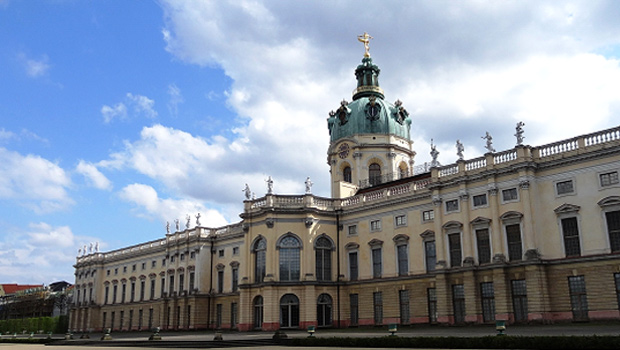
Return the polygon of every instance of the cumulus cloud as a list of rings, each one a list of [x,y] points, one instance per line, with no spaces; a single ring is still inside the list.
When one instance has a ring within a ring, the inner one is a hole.
[[[45,213],[65,209],[74,203],[66,191],[71,185],[71,179],[61,167],[50,161],[35,155],[23,155],[0,147],[0,199],[8,199],[13,200],[39,213]]]
[[[34,59],[28,57],[23,53],[18,54],[18,59],[21,63],[25,70],[26,74],[30,77],[35,78],[46,75],[50,67],[49,62],[48,64],[49,59],[47,55],[43,55],[40,59]]]
[[[110,180],[102,173],[98,170],[96,166],[90,163],[80,160],[76,167],[76,171],[80,174],[84,176],[91,185],[98,189],[106,190],[110,190],[112,187]]]
[[[73,281],[73,270],[72,265],[75,261],[78,249],[88,242],[95,242],[97,238],[82,236],[76,236],[68,226],[54,226],[44,222],[29,223],[27,227],[22,229],[4,228],[4,231],[8,233],[0,243],[0,280],[13,283],[48,283],[61,280]]]
[[[184,222],[186,215],[190,215],[192,226],[195,222],[197,213],[201,214],[201,222],[202,226],[219,227],[228,223],[223,216],[217,210],[208,209],[199,201],[191,199],[184,199],[160,198],[154,188],[144,184],[135,183],[124,187],[120,193],[120,197],[126,201],[135,204],[138,208],[137,214],[149,217],[154,216],[163,222],[173,222],[176,218]]]
[[[133,109],[133,114],[130,116],[143,116],[151,119],[157,117],[157,113],[154,109],[154,100],[142,95],[135,95],[131,93],[127,93],[125,97],[125,101],[117,103],[113,106],[105,105],[101,108],[101,113],[106,124],[111,122],[115,119],[126,120],[130,115],[128,109]]]

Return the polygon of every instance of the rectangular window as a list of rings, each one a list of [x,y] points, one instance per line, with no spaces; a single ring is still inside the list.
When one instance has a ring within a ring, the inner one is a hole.
[[[109,290],[109,286],[106,286],[105,289],[104,300],[104,304],[108,304]]]
[[[438,312],[437,303],[436,289],[434,288],[428,288],[427,291],[428,314],[429,319],[429,323],[433,324],[437,323]]]
[[[189,275],[189,290],[191,294],[194,291],[195,287],[195,272],[190,272]]]
[[[484,322],[488,322],[495,321],[495,314],[494,291],[494,287],[493,282],[484,282],[480,284],[483,319]]]
[[[195,251],[191,251],[190,254],[190,259],[195,259],[196,253]],[[234,247],[233,250],[234,252]]]
[[[407,224],[406,216],[404,215],[399,215],[395,217],[395,226],[397,227],[402,226],[406,226]]]
[[[357,252],[349,252],[349,277],[351,281],[354,281],[358,279],[358,256]]]
[[[382,296],[382,292],[373,292],[373,308],[374,324],[377,325],[381,325],[383,322],[383,309]]]
[[[115,326],[115,313],[113,310],[111,313],[110,327],[112,331],[113,330],[115,329],[114,324]]]
[[[106,327],[107,312],[103,312],[102,318],[102,322],[103,328],[107,328]]]
[[[487,195],[485,194],[481,194],[479,195],[475,195],[472,197],[473,203],[473,207],[480,207],[487,206],[488,202],[487,201]]]
[[[528,322],[528,310],[527,295],[526,280],[512,280],[511,283],[512,299],[514,312],[515,322]]]
[[[219,270],[217,276],[217,289],[218,293],[223,293],[224,279],[224,270]]]
[[[616,252],[620,251],[620,211],[614,211],[605,213],[606,217],[607,226],[610,243],[610,247],[612,252]]]
[[[153,268],[156,268],[156,260],[153,260],[151,264],[152,269]]]
[[[155,298],[155,279],[151,279],[150,282],[150,298],[151,300]]]
[[[619,172],[615,171],[613,172],[605,173],[599,175],[600,179],[600,183],[601,187],[612,186],[610,185],[618,184],[619,182],[619,178],[618,173]]]
[[[510,201],[514,201],[518,200],[518,193],[517,188],[510,188],[512,189],[508,189],[502,190],[502,198],[504,202]]]
[[[349,225],[348,228],[348,235],[357,235],[357,225]]]
[[[120,312],[120,320],[119,329],[122,330],[123,330],[124,318],[124,312],[122,309]]]
[[[382,269],[382,253],[381,248],[373,248],[372,251],[372,258],[373,274],[373,278],[379,278],[381,277]]]
[[[163,297],[164,297],[166,293],[165,292],[165,277],[162,277],[161,280],[161,285],[160,296]]]
[[[505,226],[507,239],[509,260],[512,261],[517,261],[522,260],[522,246],[521,239],[520,224],[514,224]]]
[[[425,253],[426,271],[429,272],[434,271],[436,267],[436,254],[435,241],[426,241],[428,242],[424,242],[425,249]]]
[[[162,265],[162,267],[166,266],[166,259],[164,259],[166,258],[162,259],[161,267]]]
[[[119,286],[115,285],[113,287],[113,293],[112,304],[115,304],[117,299],[117,292],[118,288],[117,287]]]
[[[185,254],[180,254],[180,261],[185,261]]]
[[[574,320],[588,320],[588,307],[586,289],[584,276],[569,276],[568,280],[572,311]]]
[[[219,328],[222,326],[222,319],[223,309],[222,304],[217,304],[216,307],[216,327]]]
[[[370,228],[371,232],[376,231],[380,231],[381,229],[381,220],[371,220],[370,223]]]
[[[132,281],[131,284],[130,301],[130,302],[134,302],[135,294],[135,290],[136,284],[135,286],[135,281]]]
[[[238,304],[233,302],[232,304],[231,302],[231,328],[235,328],[237,327],[238,319]]]
[[[407,250],[408,246],[406,245],[398,245],[397,247],[398,269],[398,274],[401,276],[408,275],[408,257]]]
[[[133,326],[133,314],[134,310],[129,310],[129,314],[128,327],[127,329],[131,331]]]
[[[168,285],[169,291],[169,296],[172,296],[174,291],[174,276],[169,276],[169,287]]]
[[[566,218],[561,220],[565,253],[567,257],[574,256],[580,256],[580,246],[578,226],[576,217],[572,217],[570,218]]]
[[[110,275],[110,271],[109,268],[106,272],[106,275],[109,276]]]
[[[145,290],[145,281],[143,280],[141,280],[140,285],[140,301],[142,301],[144,300]]]
[[[615,285],[616,293],[618,303],[618,307],[620,310],[620,273],[615,273],[614,276]]]
[[[178,290],[180,294],[181,293],[184,291],[184,274],[180,274],[179,277],[179,286]]]
[[[232,291],[235,292],[238,290],[238,268],[234,267],[236,268],[232,268]]]
[[[457,324],[461,324],[465,322],[465,297],[464,288],[463,284],[455,284],[457,285],[452,285],[454,321]]]
[[[422,220],[425,221],[430,221],[434,220],[434,210],[428,210],[422,212]]]
[[[150,308],[149,311],[148,325],[148,329],[152,329],[153,325],[153,308]]]
[[[451,212],[455,212],[459,210],[459,204],[458,199],[455,199],[451,200],[447,200],[445,203],[446,212],[450,213]]]
[[[144,261],[141,265],[142,270],[145,270],[146,268],[146,264]]]
[[[400,320],[400,324],[402,325],[406,325],[410,323],[410,314],[409,295],[408,290],[399,290],[399,300]]]
[[[225,253],[224,249],[220,249],[219,251],[218,249],[218,257],[224,257],[224,253]]]
[[[461,246],[460,233],[454,233],[448,235],[449,246],[450,254],[450,263],[451,267],[456,267],[461,266],[462,254],[461,250]]]
[[[359,323],[359,313],[358,294],[350,294],[350,321],[352,326],[357,326]]]
[[[557,195],[562,195],[574,193],[574,188],[573,181],[571,180],[568,180],[564,181],[556,182],[556,191]]]
[[[239,255],[239,251],[240,251],[239,247],[233,247],[232,250],[232,254],[235,255]]]
[[[477,242],[478,258],[479,264],[491,263],[491,250],[490,245],[489,232],[488,227],[484,229],[479,229],[475,230],[476,238]]]
[[[124,282],[122,285],[121,302],[121,303],[125,303],[126,293],[126,285]]]

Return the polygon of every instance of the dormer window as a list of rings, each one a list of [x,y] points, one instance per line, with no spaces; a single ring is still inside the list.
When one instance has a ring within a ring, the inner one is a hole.
[[[345,182],[353,183],[352,182],[352,176],[351,167],[347,166],[343,169],[343,178]]]

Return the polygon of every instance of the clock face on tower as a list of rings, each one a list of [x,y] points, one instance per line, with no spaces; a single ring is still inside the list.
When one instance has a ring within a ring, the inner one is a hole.
[[[338,149],[338,154],[341,159],[343,159],[347,157],[350,149],[348,144],[346,143],[344,143],[340,145]]]

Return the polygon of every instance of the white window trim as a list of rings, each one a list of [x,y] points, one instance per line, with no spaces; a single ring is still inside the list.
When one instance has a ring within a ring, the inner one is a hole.
[[[505,188],[500,190],[501,202],[502,204],[519,202],[520,200],[520,193],[518,185],[513,187]],[[509,190],[513,190],[511,189],[516,189],[517,197],[516,199],[506,200],[504,200],[504,191]]]
[[[619,174],[620,177],[620,171],[616,169],[608,169],[608,170],[597,172],[597,176],[596,180],[598,185],[599,190],[604,190],[612,188],[619,188],[620,186],[620,182],[615,184],[611,184],[604,187],[601,183],[601,175],[615,172]]]
[[[421,213],[421,223],[429,223],[434,222],[435,212],[434,214],[434,209],[429,209],[427,210],[422,210]],[[426,213],[427,212],[432,212],[433,214],[433,218],[431,219],[425,220],[424,217],[424,213]]]
[[[454,198],[452,199],[448,199],[444,201],[444,212],[447,214],[455,213],[459,213],[461,210],[460,200],[458,198]],[[448,202],[453,202],[451,201],[456,201],[458,209],[450,211],[448,209]]]
[[[556,198],[559,197],[572,196],[577,195],[576,181],[575,178],[570,177],[572,178],[566,178],[554,181],[553,183],[554,193]],[[572,192],[571,192],[560,194],[558,192],[557,184],[564,182],[567,182],[571,180],[573,188]]]
[[[478,193],[480,194],[475,194],[470,196],[471,198],[471,208],[474,210],[478,209],[487,208],[489,207],[489,197],[487,193]],[[486,204],[477,206],[474,203],[474,197],[479,196],[481,195],[484,195],[486,199]]]
[[[490,259],[491,259],[489,263],[493,263],[493,258],[494,254],[493,247],[493,232],[491,227],[490,222],[485,220],[478,223],[472,223],[472,229],[474,245],[474,252],[476,261],[480,264],[479,259],[479,254],[477,240],[477,234],[476,230],[483,229],[487,229],[489,237],[490,255]]]
[[[399,227],[397,228],[409,226],[408,225],[408,223],[407,214],[399,214],[394,216],[394,227]],[[402,224],[398,224],[397,222],[397,218],[398,218],[401,217],[403,218],[403,222]]]
[[[353,223],[346,225],[347,229],[347,233],[346,231],[347,236],[358,236],[359,234],[359,227],[358,223]],[[355,232],[354,234],[350,234],[350,227],[351,227],[354,226],[356,227]]]
[[[369,226],[370,232],[378,232],[382,231],[382,220],[380,219],[370,219],[369,222]],[[373,222],[378,222],[378,228],[374,228],[373,230]]]

